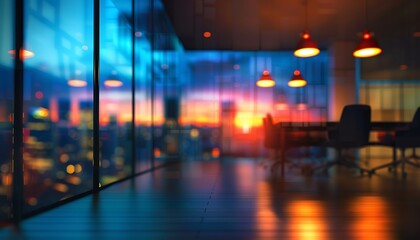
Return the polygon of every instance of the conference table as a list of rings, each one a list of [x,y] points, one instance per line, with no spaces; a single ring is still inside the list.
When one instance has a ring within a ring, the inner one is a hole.
[[[328,139],[328,131],[334,129],[338,126],[339,122],[279,122],[274,124],[276,134],[278,134],[281,147],[277,150],[281,151],[279,158],[272,167],[272,169],[280,164],[282,173],[284,173],[284,166],[286,162],[285,152],[292,147],[308,146],[321,147],[325,147]],[[371,124],[371,132],[377,132],[377,140],[369,142],[369,146],[386,146],[393,147],[393,137],[396,131],[408,129],[410,122],[385,122],[373,121]],[[394,159],[396,156],[395,147],[393,151]]]

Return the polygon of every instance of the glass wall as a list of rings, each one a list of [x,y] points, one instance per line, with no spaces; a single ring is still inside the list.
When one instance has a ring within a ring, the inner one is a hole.
[[[136,1],[135,6],[136,13],[135,20],[135,103],[136,149],[135,148],[136,156],[136,172],[140,172],[145,170],[150,169],[152,161],[152,117],[151,113],[152,103],[151,97],[152,81],[152,73],[151,69],[152,65],[152,47],[150,42],[152,37],[152,28],[149,20],[150,20],[152,13],[151,5],[149,1]]]
[[[294,57],[292,52],[199,51],[185,51],[182,62],[178,60],[179,81],[182,86],[182,91],[178,91],[180,100],[180,124],[182,136],[180,140],[182,159],[191,159],[204,160],[217,159],[221,154],[248,157],[256,157],[261,155],[262,129],[262,119],[267,113],[271,114],[276,122],[281,121],[315,122],[326,121],[327,117],[328,96],[327,91],[328,73],[327,75],[328,57],[324,52],[315,58],[307,59],[300,62]],[[293,73],[298,68],[309,84],[303,88],[290,88],[287,84]],[[264,70],[268,70],[276,82],[274,88],[260,88],[256,86],[256,82]]]
[[[132,70],[133,66],[132,59],[132,37],[131,18],[132,10],[131,1],[127,0],[116,1],[106,0],[101,0],[100,3],[100,75],[100,111],[99,115],[100,127],[100,154],[101,161],[100,180],[102,185],[110,183],[123,178],[128,177],[131,172],[132,162],[132,137],[131,133],[132,129]]]
[[[161,1],[145,0],[136,0],[134,7],[131,0],[100,0],[100,38],[98,42],[93,42],[94,22],[93,15],[94,1],[76,0],[26,0],[24,8],[24,103],[23,155],[24,165],[24,214],[91,190],[93,186],[93,97],[94,45],[100,44],[99,108],[100,181],[103,186],[130,176],[135,162],[135,172],[142,172],[168,160],[214,160],[225,154],[245,157],[258,156],[261,150],[262,117],[271,112],[276,121],[325,121],[327,113],[327,55],[323,53],[316,57],[300,62],[289,52],[185,51],[174,31]],[[0,29],[3,37],[1,46],[0,69],[2,76],[6,76],[0,93],[0,152],[3,156],[0,160],[0,220],[10,216],[11,156],[11,124],[13,105],[13,52],[8,51],[13,48],[13,0],[1,1]],[[297,66],[309,83],[307,87],[300,89],[288,88],[287,83]],[[255,82],[266,68],[276,80],[276,87],[268,89],[257,88]],[[135,97],[135,116],[133,116],[133,90]],[[135,152],[133,148],[133,131],[135,131]]]
[[[325,52],[316,57],[299,62],[291,52],[251,52],[229,51],[185,51],[177,45],[176,38],[171,34],[160,33],[159,30],[166,31],[158,27],[158,32],[154,37],[154,46],[152,67],[153,71],[153,116],[154,136],[153,140],[154,148],[153,152],[156,162],[173,159],[194,160],[205,160],[218,159],[222,154],[247,157],[259,156],[262,149],[261,143],[262,119],[268,112],[273,116],[275,121],[311,121],[315,122],[326,121],[328,97],[327,90],[327,75],[328,58]],[[265,69],[269,70],[276,81],[276,87],[266,89],[256,87],[255,83]],[[297,89],[288,87],[288,81],[298,66],[308,83],[306,87]]]
[[[152,33],[158,29],[179,45],[160,1],[142,0],[135,1],[135,17],[131,0],[101,0],[99,5],[100,17],[100,41],[93,43],[94,21],[93,17],[94,1],[74,0],[26,0],[24,6],[24,49],[23,54],[24,76],[23,123],[24,211],[25,215],[34,211],[93,189],[93,90],[93,54],[95,43],[100,47],[99,105],[100,177],[101,184],[105,185],[130,176],[134,161],[137,163],[136,172],[147,170],[152,167],[153,141],[152,133],[153,119],[153,103],[162,101],[155,97],[153,78],[162,73],[162,67],[156,73],[153,66],[164,66],[160,62],[156,65],[153,55],[152,39],[158,39],[155,44],[157,49],[173,51],[173,47],[166,48],[166,41],[162,41]],[[0,30],[3,36],[1,44],[0,69],[3,79],[0,97],[0,154],[0,220],[11,217],[11,195],[12,177],[11,170],[13,103],[15,100],[13,95],[14,35],[14,0],[1,1]],[[135,131],[137,156],[133,156],[133,131]],[[133,61],[133,37],[136,45],[135,67]],[[137,115],[133,116],[133,92],[136,96],[135,109]],[[155,27],[150,19],[155,16]],[[160,122],[163,119],[160,114],[157,118]],[[137,127],[133,130],[133,118]],[[133,80],[135,76],[135,89],[133,89]],[[135,25],[133,36],[133,21]]]
[[[405,122],[411,122],[418,107],[420,107],[420,80],[397,80],[393,79],[391,80],[362,80],[360,86],[360,102],[370,105],[372,109],[372,121],[396,122],[400,121]],[[367,148],[364,152],[368,157],[377,158],[392,158],[392,149],[388,147],[383,147],[379,146]],[[372,132],[370,138],[371,141],[381,141],[393,138],[394,134],[393,132]],[[411,151],[407,151],[408,156],[416,155],[415,150]]]
[[[360,101],[370,105],[372,109],[372,121],[389,121],[393,122],[398,121],[411,121],[418,106],[420,106],[420,80],[408,80],[406,81],[398,80],[378,81],[370,80],[362,81],[360,91]]]
[[[153,131],[153,145],[154,163],[158,164],[165,161],[170,160],[179,159],[180,153],[180,138],[182,134],[179,123],[180,113],[180,97],[184,94],[185,80],[183,74],[184,59],[183,48],[172,27],[172,25],[167,15],[163,4],[159,1],[155,1],[153,5],[153,27],[154,35],[152,43],[153,44],[152,61],[152,75],[153,83],[152,88],[153,96],[152,101]]]
[[[13,98],[14,87],[13,82],[14,76],[13,78],[14,53],[10,51],[14,48],[14,0],[5,0],[0,2],[0,34],[2,37],[0,47],[0,72],[2,83],[0,90],[0,221],[9,218],[11,213],[11,195],[12,173],[11,169],[12,149],[12,128]]]
[[[93,6],[91,1],[77,0],[59,0],[55,1],[41,0],[27,0],[24,7],[25,13],[24,30],[25,34],[24,77],[24,151],[23,155],[24,163],[24,196],[25,206],[24,213],[76,195],[92,189],[92,107],[93,35]]]

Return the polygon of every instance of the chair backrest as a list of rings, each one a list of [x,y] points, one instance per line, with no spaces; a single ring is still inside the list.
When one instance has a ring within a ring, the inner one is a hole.
[[[411,130],[412,129],[420,130],[420,107],[418,107],[415,113],[411,123],[410,126]]]
[[[338,127],[338,135],[337,144],[341,147],[361,147],[367,145],[369,142],[369,136],[371,125],[371,109],[369,105],[355,104],[351,105],[346,105],[343,109]]]
[[[273,122],[272,116],[269,114],[268,113],[264,119],[263,117],[264,135],[264,147],[268,148],[273,149],[280,147],[280,133],[277,131],[275,126]]]
[[[267,118],[264,117],[263,119],[264,135],[264,147],[269,148],[270,148],[270,143],[268,135],[269,135],[269,131],[270,131]]]

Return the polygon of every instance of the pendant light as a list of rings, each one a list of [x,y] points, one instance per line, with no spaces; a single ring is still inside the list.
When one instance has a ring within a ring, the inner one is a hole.
[[[365,30],[365,31],[362,38],[357,45],[353,53],[354,58],[355,57],[362,58],[366,58],[375,56],[380,54],[382,51],[377,42],[373,37],[371,33],[367,30]]]
[[[269,88],[275,86],[275,82],[267,69],[265,69],[260,77],[256,83],[257,86],[260,87],[265,88]],[[259,50],[261,53],[261,31],[259,27]],[[264,56],[264,67],[266,67],[266,60]]]
[[[305,30],[302,34],[300,39],[294,52],[295,57],[301,57],[305,58],[306,57],[310,57],[318,55],[320,51],[316,43],[311,37],[308,30],[307,15],[307,4],[307,0],[305,0]]]
[[[353,53],[354,58],[355,57],[362,58],[366,58],[375,56],[380,54],[382,51],[377,42],[373,37],[373,33],[369,32],[367,25],[368,27],[367,21],[368,23],[367,10],[367,0],[365,0],[365,12],[366,30],[362,33],[362,38],[358,43]]]
[[[67,84],[72,87],[83,87],[87,86],[87,82],[84,80],[78,79],[74,78],[76,79],[71,79],[67,81]]]
[[[87,81],[82,79],[81,72],[80,70],[76,70],[74,75],[67,81],[67,83],[69,86],[79,88],[87,86]]]
[[[117,71],[113,70],[111,75],[104,81],[104,84],[106,87],[113,88],[121,87],[123,84],[124,83],[120,80],[119,79],[117,75]]]
[[[270,74],[268,70],[264,70],[258,81],[257,80],[256,84],[258,87],[267,88],[275,86],[275,82]]]
[[[288,86],[291,87],[297,88],[299,87],[303,87],[307,85],[307,81],[304,79],[299,70],[295,70],[291,78],[288,83]]]
[[[122,81],[121,81],[117,79],[107,79],[106,81],[105,79],[104,85],[107,87],[113,88],[120,87],[123,85]]]

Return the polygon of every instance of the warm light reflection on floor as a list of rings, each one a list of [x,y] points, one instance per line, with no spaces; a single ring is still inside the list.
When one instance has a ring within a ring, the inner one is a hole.
[[[256,237],[263,238],[267,236],[261,231],[275,231],[281,227],[280,220],[277,216],[272,206],[272,195],[271,186],[266,182],[259,182],[257,187],[256,216],[255,215],[256,223],[256,229],[258,230],[258,234],[264,234]]]
[[[349,232],[353,234],[354,239],[367,239],[365,240],[378,239],[383,240],[392,239],[392,236],[390,236],[389,232],[392,226],[391,219],[389,215],[389,210],[386,201],[382,197],[376,196],[360,196],[354,200],[351,204],[350,209],[356,218],[350,226]]]
[[[287,206],[286,210],[290,218],[287,231],[290,233],[289,239],[293,239],[308,240],[329,239],[328,232],[328,227],[326,221],[326,211],[325,207],[322,202],[315,200],[297,200],[292,202]]]
[[[255,175],[255,168],[253,164],[243,164],[239,165],[235,165],[234,171],[236,180],[235,182],[239,185],[236,186],[241,195],[245,195],[253,192],[255,187],[255,182],[253,181],[253,177],[250,177]]]

